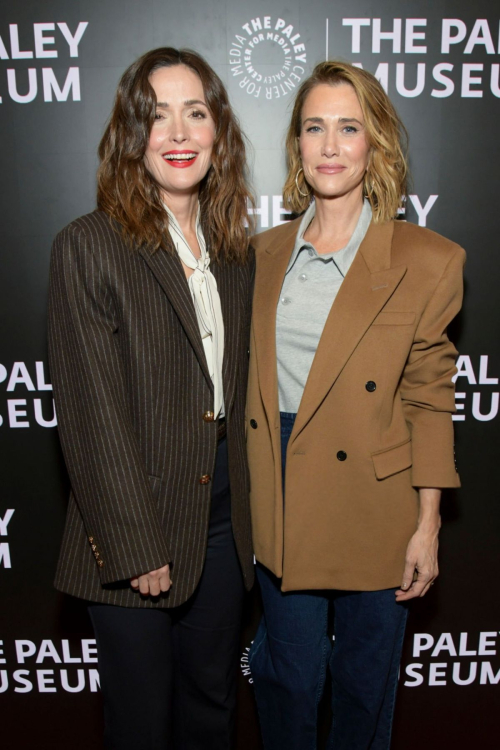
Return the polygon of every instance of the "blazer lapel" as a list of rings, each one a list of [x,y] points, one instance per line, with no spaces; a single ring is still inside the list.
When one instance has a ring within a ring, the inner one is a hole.
[[[371,323],[392,295],[406,273],[406,266],[390,267],[393,226],[392,222],[380,225],[371,224],[333,304],[325,325],[311,368],[290,440],[294,440],[309,421],[328,393]]]
[[[278,384],[276,354],[276,314],[279,297],[301,219],[290,222],[289,231],[279,244],[260,253],[257,265],[254,300],[253,301],[253,323],[255,338],[255,345],[260,387],[263,402],[270,424],[274,425],[278,419],[279,411]]]
[[[177,254],[161,248],[154,253],[146,247],[140,247],[139,251],[165,293],[175,310],[180,322],[199,361],[205,377],[212,391],[213,385],[209,372],[194,305],[182,266]]]

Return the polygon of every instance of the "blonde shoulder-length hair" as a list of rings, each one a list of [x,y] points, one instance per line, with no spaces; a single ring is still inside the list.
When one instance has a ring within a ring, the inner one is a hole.
[[[346,63],[338,61],[326,61],[316,65],[310,77],[303,82],[297,93],[286,140],[286,149],[288,173],[283,191],[285,206],[295,213],[302,213],[308,206],[313,195],[301,169],[299,142],[302,124],[301,119],[304,102],[313,88],[320,84],[337,85],[347,83],[353,87],[358,97],[363,114],[369,144],[371,148],[368,166],[364,179],[363,192],[371,204],[374,221],[378,223],[393,219],[407,194],[408,169],[407,156],[408,134],[395,109],[380,83],[371,73]]]

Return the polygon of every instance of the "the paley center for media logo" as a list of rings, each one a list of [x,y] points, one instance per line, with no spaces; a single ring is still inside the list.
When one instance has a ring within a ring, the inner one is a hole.
[[[305,46],[296,28],[284,19],[270,16],[263,16],[252,19],[241,26],[241,32],[236,33],[229,47],[229,63],[232,76],[238,80],[238,85],[249,95],[256,98],[277,99],[285,96],[294,90],[303,78],[307,61]]]

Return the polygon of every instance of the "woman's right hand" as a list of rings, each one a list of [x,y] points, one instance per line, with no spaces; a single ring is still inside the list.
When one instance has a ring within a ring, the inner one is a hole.
[[[170,568],[168,564],[158,569],[132,578],[130,580],[131,587],[145,596],[159,596],[161,592],[167,592],[170,588],[172,584],[170,576]]]

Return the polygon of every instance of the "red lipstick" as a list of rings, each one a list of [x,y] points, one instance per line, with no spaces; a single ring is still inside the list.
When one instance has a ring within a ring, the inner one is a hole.
[[[191,150],[172,150],[162,154],[164,161],[173,167],[182,169],[191,166],[195,161],[198,155],[198,153]]]

